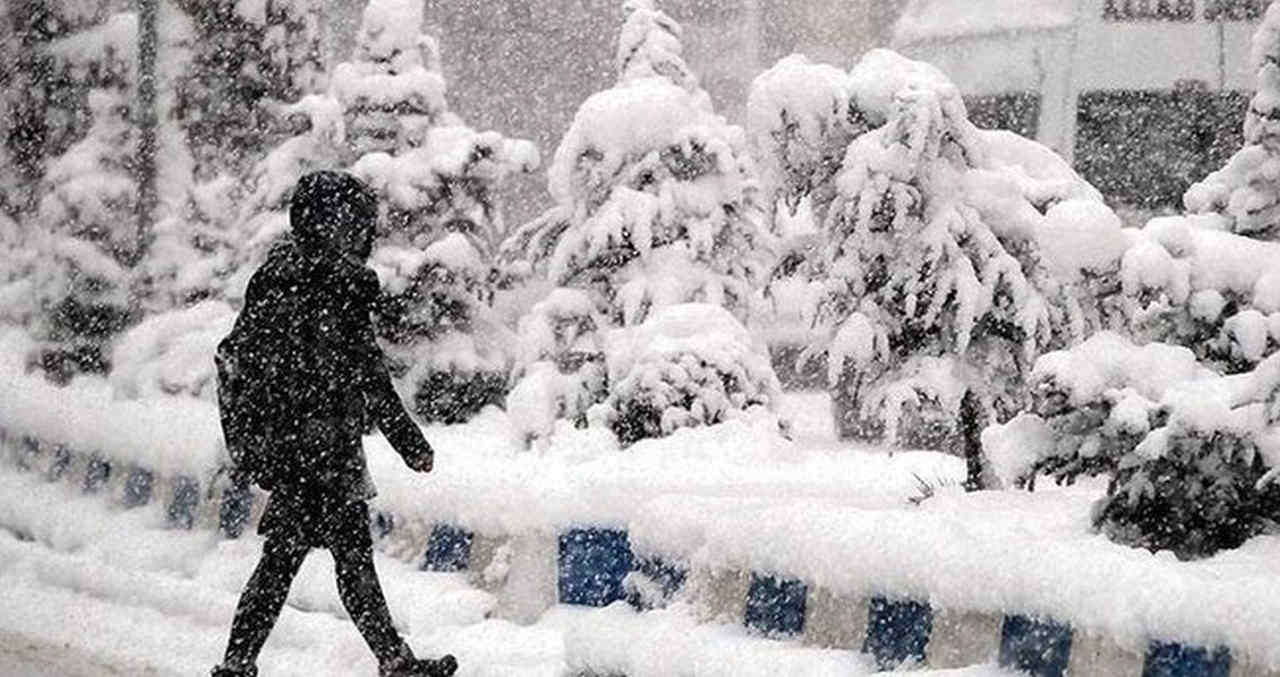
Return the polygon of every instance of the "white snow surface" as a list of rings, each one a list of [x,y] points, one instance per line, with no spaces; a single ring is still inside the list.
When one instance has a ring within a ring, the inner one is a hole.
[[[1179,562],[1171,555],[1118,546],[1089,529],[1089,504],[1101,495],[1103,484],[1087,483],[1066,489],[965,493],[953,486],[920,505],[865,508],[795,498],[713,499],[670,496],[651,502],[642,516],[631,523],[630,540],[638,551],[664,554],[700,567],[761,571],[803,580],[851,596],[882,595],[928,601],[934,608],[1047,616],[1140,651],[1150,639],[1172,639],[1208,646],[1230,644],[1237,659],[1280,668],[1280,649],[1273,640],[1280,628],[1280,593],[1272,581],[1280,572],[1280,537],[1257,537],[1240,548],[1197,562]]]
[[[541,455],[525,451],[503,413],[491,408],[469,424],[425,430],[438,454],[432,475],[412,475],[379,437],[367,441],[371,471],[382,492],[373,503],[403,526],[448,521],[484,534],[555,533],[567,525],[627,527],[634,549],[701,567],[772,572],[849,595],[883,594],[926,599],[937,608],[1048,615],[1137,648],[1151,637],[1229,647],[1261,666],[1280,667],[1280,650],[1273,645],[1280,617],[1280,537],[1257,537],[1241,548],[1193,564],[1116,545],[1089,531],[1089,505],[1103,490],[1098,483],[1031,493],[1009,491],[961,493],[962,461],[939,454],[850,448],[831,439],[826,396],[791,394],[782,413],[795,421],[795,442],[762,433],[750,420],[685,430],[620,451],[611,439],[589,431],[559,430]],[[5,468],[0,473],[0,525],[35,543],[0,534],[0,577],[9,605],[0,632],[25,632],[137,667],[151,664],[161,674],[192,673],[219,655],[237,590],[253,565],[257,539],[218,543],[213,533],[163,531],[159,505],[122,512],[69,486]],[[458,577],[419,573],[409,566],[387,559],[379,563],[394,611],[420,651],[453,650],[475,675],[558,675],[565,665],[627,665],[628,674],[647,675],[638,648],[685,636],[670,646],[707,675],[730,674],[711,667],[739,654],[752,657],[744,665],[774,666],[772,674],[826,674],[836,666],[860,666],[856,656],[779,644],[755,645],[735,627],[696,626],[673,611],[639,618],[621,610],[554,610],[529,628],[483,618],[493,598],[466,587]],[[369,659],[352,629],[342,625],[326,557],[316,554],[307,564],[262,664],[274,674],[338,674],[341,669],[368,669]],[[117,429],[100,429],[79,409],[50,410],[49,396],[26,381],[10,380],[4,389],[24,395],[0,408],[5,428],[44,423],[34,434],[63,435],[66,420],[84,421],[89,433],[137,452],[158,434],[198,436],[199,417],[183,417],[174,397],[115,410]],[[922,480],[941,488],[919,507],[907,505]],[[83,384],[53,395],[92,413],[73,393],[91,393]],[[69,607],[87,626],[105,630],[88,634],[66,620]],[[166,439],[165,454],[182,455],[186,450]]]
[[[167,676],[205,673],[221,656],[239,590],[255,565],[262,541],[253,535],[234,541],[220,540],[213,532],[169,530],[157,503],[127,511],[60,483],[50,483],[7,466],[0,470],[0,577],[7,613],[0,617],[0,668],[31,676],[90,677],[117,674]],[[556,606],[524,627],[490,617],[496,601],[492,594],[469,587],[465,575],[420,572],[413,563],[377,554],[377,568],[398,628],[420,655],[456,654],[460,663],[459,677],[559,677],[569,670],[622,668],[635,677],[666,675],[673,664],[692,677],[871,674],[870,660],[854,652],[816,649],[791,641],[764,640],[737,625],[697,624],[687,609],[637,614],[622,604],[599,610]],[[291,590],[286,607],[258,663],[265,674],[317,677],[372,673],[376,667],[338,600],[329,555],[319,551],[309,556]],[[984,665],[936,675],[995,677],[1007,674]]]

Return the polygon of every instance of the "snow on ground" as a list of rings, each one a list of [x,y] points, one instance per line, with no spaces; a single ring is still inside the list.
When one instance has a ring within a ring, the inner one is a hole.
[[[212,534],[164,529],[159,508],[150,506],[126,511],[62,485],[7,468],[0,472],[0,606],[0,674],[73,677],[202,675],[219,659],[239,588],[253,566],[261,542],[251,536],[237,541],[218,541]],[[811,649],[794,642],[753,638],[741,627],[696,623],[675,611],[637,615],[622,604],[600,610],[557,606],[529,627],[485,617],[493,602],[489,594],[468,588],[461,575],[423,572],[380,555],[377,562],[392,610],[413,647],[422,654],[450,651],[460,659],[459,677],[562,677],[575,665],[598,665],[613,658],[624,661],[631,677],[672,674],[671,666],[682,666],[682,674],[714,676],[870,674],[870,663],[852,652]],[[353,627],[344,619],[331,579],[331,560],[321,551],[308,559],[259,664],[265,676],[373,674],[376,668]],[[972,669],[921,673],[962,677],[994,677],[1008,673],[981,666]]]

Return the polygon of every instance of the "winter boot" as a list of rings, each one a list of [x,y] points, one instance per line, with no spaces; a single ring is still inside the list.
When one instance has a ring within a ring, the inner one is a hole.
[[[456,660],[453,656],[448,654],[436,659],[421,659],[414,657],[412,653],[406,653],[381,666],[379,670],[379,677],[451,677],[456,672],[458,665]]]
[[[246,667],[232,668],[225,665],[214,667],[210,677],[257,677],[258,673],[256,666],[250,665]]]

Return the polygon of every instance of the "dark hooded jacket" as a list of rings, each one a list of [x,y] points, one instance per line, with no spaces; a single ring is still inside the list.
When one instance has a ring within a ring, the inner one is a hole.
[[[260,405],[252,414],[261,418],[249,424],[268,431],[267,435],[288,470],[274,481],[272,504],[286,501],[308,509],[312,520],[351,501],[371,498],[374,493],[360,439],[370,423],[375,424],[406,461],[432,451],[418,427],[413,423],[395,391],[373,331],[371,312],[380,290],[375,273],[363,265],[372,242],[377,202],[367,187],[349,175],[332,172],[310,174],[298,183],[290,212],[292,237],[274,247],[249,282],[243,308],[231,336],[250,343],[253,367],[245,378],[257,381]],[[290,521],[295,510],[274,510],[269,506],[261,528],[269,531],[271,522]]]

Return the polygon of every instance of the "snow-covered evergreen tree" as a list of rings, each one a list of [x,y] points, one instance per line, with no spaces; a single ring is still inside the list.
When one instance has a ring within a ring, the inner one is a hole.
[[[680,26],[646,0],[631,0],[622,4],[626,16],[617,51],[618,84],[584,101],[557,150],[548,177],[556,207],[518,232],[508,245],[559,286],[575,290],[574,298],[590,300],[596,331],[638,326],[663,307],[697,301],[726,308],[740,319],[749,315],[754,288],[769,262],[770,239],[757,200],[758,190],[742,130],[717,115],[681,56]],[[614,396],[627,374],[613,374],[607,387],[596,387],[607,344],[603,334],[566,343],[551,341],[544,344],[577,351],[584,343],[603,351],[587,359],[564,359],[564,355],[536,353],[536,361],[519,365],[524,378],[550,373],[549,364],[586,370],[568,380],[589,385],[560,389]],[[556,327],[562,320],[564,303],[537,306],[529,326]],[[627,427],[624,402],[611,400],[599,417],[619,430]],[[531,437],[550,432],[548,421],[528,421]],[[582,420],[582,410],[567,410],[564,417]],[[574,317],[586,316],[582,308],[575,308]],[[532,386],[517,384],[517,394]]]
[[[36,190],[48,161],[65,151],[85,130],[83,120],[87,118],[87,108],[83,100],[86,90],[72,82],[65,60],[56,59],[52,46],[61,40],[101,21],[102,2],[64,3],[51,0],[14,0],[3,7],[5,26],[3,41],[13,67],[4,69],[4,142],[7,158],[0,175],[5,175],[0,198],[12,215],[34,210],[38,199]]]
[[[750,87],[747,106],[747,130],[760,172],[760,178],[768,212],[775,219],[774,230],[799,212],[814,223],[824,223],[828,206],[835,196],[834,179],[840,168],[847,147],[855,136],[867,130],[858,108],[851,104],[849,74],[830,65],[813,63],[801,54],[792,54],[755,78]]]
[[[1094,506],[1093,523],[1115,541],[1155,550],[1168,549],[1185,558],[1211,555],[1221,549],[1234,548],[1253,535],[1275,526],[1275,516],[1280,507],[1280,488],[1273,481],[1280,463],[1280,447],[1276,446],[1278,386],[1280,382],[1280,357],[1269,358],[1250,373],[1222,376],[1200,364],[1190,350],[1157,342],[1139,346],[1119,335],[1104,331],[1072,349],[1048,353],[1038,360],[1030,380],[1034,393],[1034,407],[1006,424],[989,427],[983,434],[984,447],[1004,480],[1011,483],[1034,483],[1036,474],[1043,473],[1068,484],[1081,475],[1110,475],[1108,494]]]
[[[36,279],[35,294],[41,313],[39,333],[48,343],[44,366],[57,378],[82,369],[105,371],[104,345],[130,322],[136,312],[130,301],[131,266],[140,245],[136,228],[136,182],[130,164],[137,145],[136,131],[130,122],[126,94],[117,90],[94,90],[89,97],[94,122],[87,136],[50,164],[45,180],[46,192],[39,209],[39,238],[40,264],[30,272]]]
[[[827,225],[828,275],[814,317],[825,333],[813,348],[826,352],[841,434],[929,448],[947,448],[946,439],[962,431],[956,423],[966,396],[974,398],[966,410],[971,417],[985,411],[1002,420],[1023,407],[1023,380],[1038,352],[1082,338],[1093,315],[1069,290],[1072,280],[1054,267],[1077,275],[1088,269],[1115,267],[1126,243],[1119,235],[1119,224],[1094,191],[1048,150],[1010,133],[978,130],[969,121],[957,90],[939,71],[880,49],[868,53],[851,74],[854,101],[876,129],[858,137],[848,146]],[[1057,207],[1086,203],[1064,226],[1045,216]],[[1065,227],[1085,233],[1078,241],[1059,237]]]
[[[1225,166],[1191,187],[1184,196],[1184,203],[1190,212],[1220,214],[1226,222],[1228,230],[1252,237],[1275,239],[1280,236],[1280,4],[1272,2],[1268,8],[1262,22],[1253,37],[1251,59],[1257,71],[1255,93],[1250,102],[1244,123],[1245,146],[1234,154]]]
[[[378,326],[403,387],[425,419],[452,423],[465,420],[486,405],[501,402],[513,353],[511,333],[491,310],[498,275],[495,267],[499,244],[507,233],[498,198],[502,185],[512,173],[533,171],[540,159],[531,142],[509,139],[494,131],[477,132],[448,110],[436,39],[422,33],[423,3],[419,0],[372,0],[365,10],[353,60],[335,68],[329,93],[342,109],[346,156],[352,172],[370,182],[388,207],[372,262],[385,285]]]
[[[1191,215],[1155,218],[1135,234],[1135,244],[1124,254],[1121,278],[1129,334],[1142,341],[1157,341],[1189,348],[1205,366],[1221,373],[1237,373],[1249,370],[1280,348],[1280,272],[1280,244],[1223,231],[1202,222],[1214,216]]]
[[[343,105],[349,148],[348,162],[353,162],[365,154],[379,152],[393,155],[424,144],[427,130],[433,126],[458,122],[457,118],[449,115],[445,98],[446,84],[440,70],[437,40],[423,33],[423,2],[419,0],[370,0],[364,11],[352,60],[338,65],[334,70],[330,92]]]

